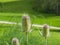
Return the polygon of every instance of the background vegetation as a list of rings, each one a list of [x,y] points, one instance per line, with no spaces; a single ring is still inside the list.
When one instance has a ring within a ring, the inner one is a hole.
[[[60,16],[57,16],[59,15],[55,13],[57,13],[57,7],[56,9],[57,5],[57,0],[50,0],[50,2],[50,4],[48,4],[49,1],[47,0],[16,0],[18,1],[14,0],[15,1],[9,0],[11,1],[6,0],[2,1],[2,0],[0,2],[0,21],[7,21],[14,22],[18,23],[21,22],[21,18],[23,14],[24,13],[28,13],[31,18],[31,23],[34,24],[42,24],[42,25],[47,23],[47,24],[51,26],[55,26],[60,27]],[[12,45],[11,41],[13,37],[17,37],[21,43],[21,45],[25,45],[25,33],[22,33],[21,30],[21,26],[19,25],[14,25],[4,24],[0,24],[0,45]],[[28,34],[29,36],[29,45],[44,45],[45,41],[44,38],[43,38],[39,35],[39,31],[37,31],[41,29],[39,28],[32,27],[31,29],[34,30],[32,32]],[[60,31],[58,31],[52,30],[50,33],[50,37],[48,39],[48,45],[60,45],[60,38],[59,34],[60,36]],[[58,11],[59,13],[59,10]]]
[[[34,10],[39,12],[52,13],[59,14],[60,10],[59,12],[60,8],[60,1],[58,0],[34,0],[33,7]]]

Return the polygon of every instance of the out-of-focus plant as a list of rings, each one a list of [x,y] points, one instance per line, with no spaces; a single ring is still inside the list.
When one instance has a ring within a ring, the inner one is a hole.
[[[20,45],[20,43],[18,39],[17,38],[13,38],[12,41],[12,45]]]
[[[28,32],[30,31],[31,25],[30,18],[27,14],[23,14],[22,19],[22,31],[25,32],[26,32],[26,45],[28,45]]]

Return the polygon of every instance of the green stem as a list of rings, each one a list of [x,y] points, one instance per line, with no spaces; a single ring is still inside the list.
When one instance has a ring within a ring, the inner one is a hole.
[[[45,45],[47,45],[47,38],[45,36]]]
[[[26,45],[28,45],[28,32],[26,32]]]

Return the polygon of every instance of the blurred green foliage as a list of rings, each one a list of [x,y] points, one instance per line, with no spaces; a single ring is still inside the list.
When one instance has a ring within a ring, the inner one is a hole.
[[[60,1],[58,0],[34,0],[33,3],[32,9],[38,12],[42,12],[49,13],[55,13],[56,14],[60,12],[59,10],[60,8],[60,3],[59,5]]]

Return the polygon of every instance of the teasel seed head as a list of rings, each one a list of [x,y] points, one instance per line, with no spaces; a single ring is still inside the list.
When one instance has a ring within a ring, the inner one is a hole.
[[[20,45],[20,43],[18,39],[17,38],[13,38],[12,41],[12,45]]]
[[[49,27],[46,23],[43,27],[42,33],[43,37],[47,38],[48,36],[49,38],[49,32],[50,34],[49,29]]]
[[[28,15],[24,14],[22,17],[22,31],[25,32],[29,32],[31,27],[30,17]]]

